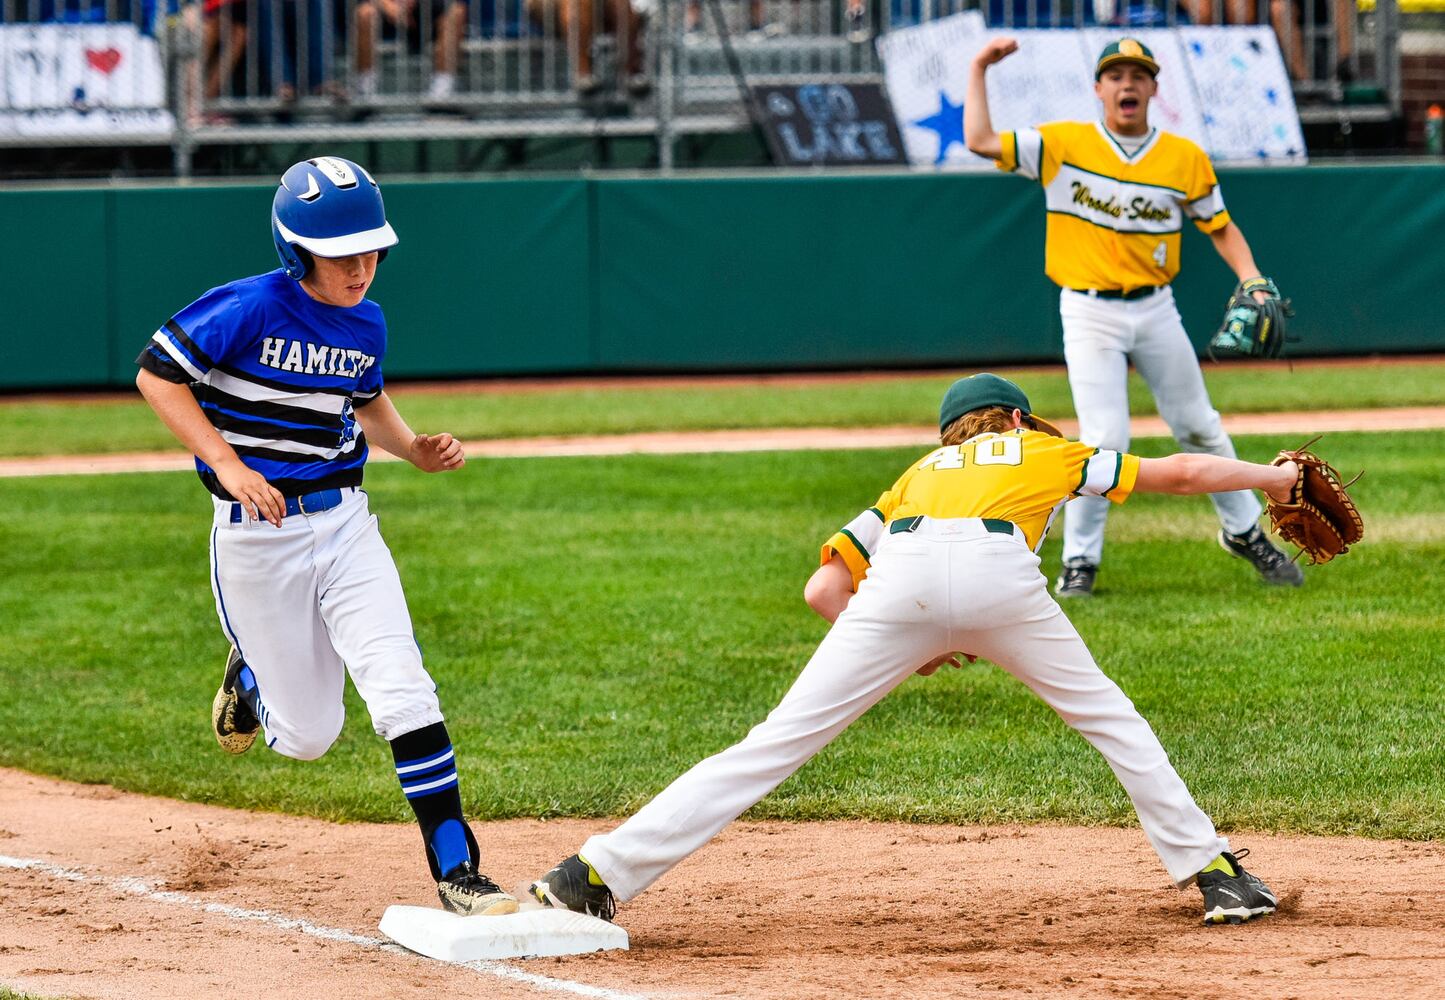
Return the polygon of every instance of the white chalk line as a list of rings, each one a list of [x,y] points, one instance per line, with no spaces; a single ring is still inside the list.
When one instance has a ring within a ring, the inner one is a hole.
[[[240,921],[258,922],[282,930],[296,931],[308,936],[408,956],[426,961],[438,961],[412,952],[383,938],[364,935],[265,910],[250,909],[202,900],[176,891],[158,889],[152,882],[133,876],[111,876],[90,874],[41,860],[0,855],[0,867],[42,873],[58,880],[102,886],[130,895]],[[465,963],[438,963],[464,968],[479,974],[524,984],[544,991],[565,993],[602,1000],[644,1000],[643,996],[527,972],[498,961],[479,960]]]

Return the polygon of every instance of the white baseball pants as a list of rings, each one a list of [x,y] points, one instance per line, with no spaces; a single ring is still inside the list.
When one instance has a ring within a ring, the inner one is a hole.
[[[212,585],[221,626],[256,676],[266,745],[285,756],[305,760],[320,758],[338,737],[345,717],[342,699],[346,670],[366,704],[376,732],[389,740],[442,720],[434,683],[424,668],[397,570],[362,490],[348,487],[340,506],[317,514],[287,516],[279,527],[242,515],[239,524],[231,521],[232,503],[216,499],[211,541]]]
[[[1101,672],[1073,626],[1049,594],[1036,557],[1021,536],[989,533],[978,519],[924,520],[916,532],[885,535],[865,580],[782,701],[743,741],[695,766],[614,831],[589,838],[580,850],[621,902],[634,897],[776,787],[924,663],[947,651],[966,651],[992,661],[1027,685],[1104,756],[1133,801],[1147,836],[1173,880],[1182,886],[1229,845],[1193,800],[1152,730],[1119,688]]]
[[[1100,299],[1066,289],[1061,291],[1060,307],[1067,369],[1082,442],[1100,448],[1127,452],[1130,438],[1126,372],[1131,360],[1151,391],[1160,414],[1183,451],[1235,458],[1235,451],[1208,396],[1197,357],[1185,331],[1170,287],[1134,301]],[[1100,564],[1110,500],[1100,497],[1079,497],[1065,505],[1063,560],[1080,559],[1094,565]],[[1245,534],[1255,525],[1263,508],[1251,490],[1211,494],[1221,525],[1231,534]]]

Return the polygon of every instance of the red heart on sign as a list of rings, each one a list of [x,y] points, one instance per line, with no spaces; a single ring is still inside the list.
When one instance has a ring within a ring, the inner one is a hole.
[[[122,59],[122,53],[113,47],[102,50],[85,49],[85,55],[90,66],[104,74],[108,75],[113,72]]]

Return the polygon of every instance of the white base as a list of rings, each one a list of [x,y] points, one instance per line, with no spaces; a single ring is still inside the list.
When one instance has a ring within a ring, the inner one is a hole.
[[[621,927],[598,918],[552,908],[540,908],[503,916],[477,916],[463,917],[438,908],[394,905],[387,907],[379,926],[382,933],[407,949],[438,960],[458,963],[486,959],[505,959],[573,955],[629,947],[628,933]]]

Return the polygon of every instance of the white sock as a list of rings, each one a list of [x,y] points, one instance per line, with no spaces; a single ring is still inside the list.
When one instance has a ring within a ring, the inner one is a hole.
[[[455,74],[446,72],[435,72],[431,80],[429,91],[429,98],[443,98],[452,96],[455,91]]]
[[[375,96],[377,89],[377,75],[375,69],[357,71],[355,78],[355,89],[358,96],[365,97]]]

